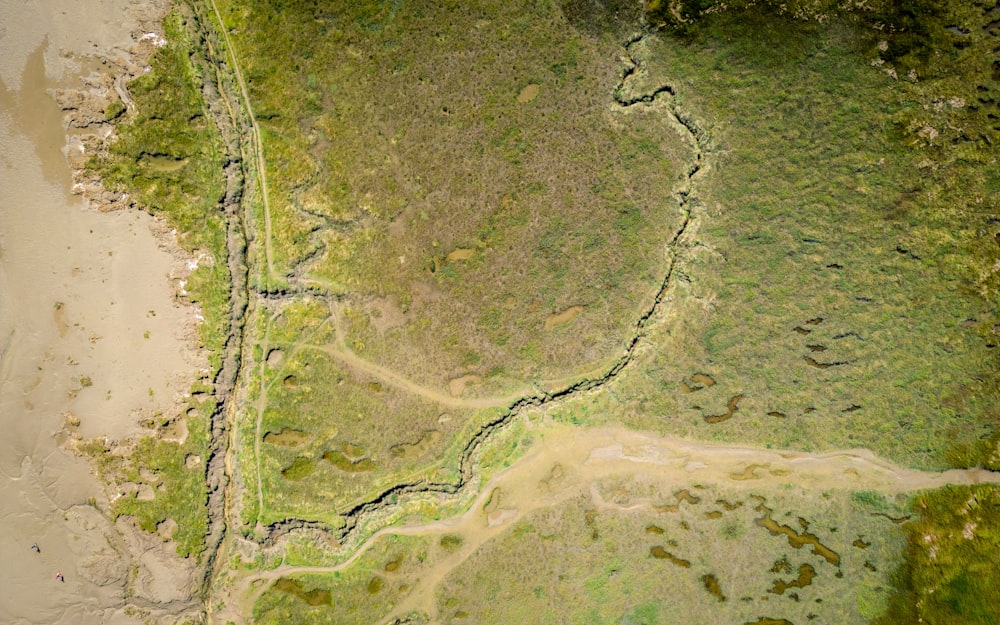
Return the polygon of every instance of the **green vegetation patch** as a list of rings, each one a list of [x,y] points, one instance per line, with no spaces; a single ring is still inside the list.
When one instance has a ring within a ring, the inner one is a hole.
[[[111,513],[114,518],[125,515],[133,517],[143,530],[160,533],[164,540],[173,539],[176,543],[176,551],[182,556],[199,556],[203,551],[208,522],[206,507],[205,463],[207,459],[210,415],[215,403],[210,401],[190,407],[184,415],[173,419],[154,419],[145,424],[157,430],[153,434],[144,436],[129,447],[111,448],[97,438],[82,444],[77,449],[95,459],[101,479],[113,484],[119,490],[111,505]]]
[[[977,84],[991,83],[989,71],[964,48],[946,49],[912,80],[888,71],[880,33],[835,20],[819,24],[748,14],[704,16],[695,36],[651,38],[633,47],[643,66],[635,80],[677,84],[677,107],[707,127],[713,142],[708,174],[696,180],[694,199],[701,206],[695,244],[683,265],[667,324],[651,338],[659,347],[642,366],[628,370],[589,408],[566,408],[565,418],[607,420],[695,437],[801,449],[866,448],[911,466],[938,467],[987,463],[996,443],[988,440],[1000,423],[997,348],[996,208],[992,205],[1000,190],[989,131],[979,110]],[[967,40],[979,47],[989,35],[969,34]],[[692,380],[700,373],[717,382],[710,386]]]
[[[1000,622],[1000,574],[996,565],[996,554],[1000,544],[1000,490],[994,485],[952,486],[922,494],[916,498],[913,507],[920,517],[905,526],[907,541],[904,563],[895,574],[896,594],[892,597],[886,612],[873,622],[877,625],[924,622],[945,625],[983,625]]]
[[[128,90],[135,104],[135,112],[121,116],[115,130],[117,137],[105,154],[97,154],[87,168],[101,177],[105,186],[115,191],[126,192],[135,197],[138,204],[153,214],[164,218],[177,231],[180,244],[186,251],[199,255],[199,266],[192,272],[185,285],[189,299],[201,306],[204,322],[198,327],[202,343],[209,351],[213,370],[221,365],[222,349],[226,337],[229,290],[229,277],[226,262],[226,223],[219,206],[225,188],[222,174],[224,155],[219,131],[209,117],[201,93],[202,79],[199,66],[191,60],[195,51],[184,18],[173,12],[163,22],[166,44],[156,52],[150,62],[150,71],[129,83]]]
[[[858,611],[862,600],[884,607],[889,587],[887,580],[901,536],[890,521],[846,505],[849,493],[812,493],[796,488],[773,492],[740,492],[703,487],[655,485],[625,479],[604,481],[596,487],[604,503],[584,497],[528,515],[451,571],[437,590],[437,619],[441,622],[495,623],[528,621],[539,623],[750,623],[763,615],[780,616],[796,623],[819,619],[824,622],[865,623],[867,617]],[[811,533],[840,558],[836,566],[809,547],[796,548],[783,535],[775,536],[758,522],[766,517],[801,534]],[[850,544],[861,535],[868,539],[864,550]]]
[[[796,487],[750,490],[695,485],[659,484],[649,479],[621,477],[598,481],[584,494],[538,510],[498,530],[484,521],[498,510],[487,502],[473,520],[446,528],[429,526],[424,534],[379,537],[357,560],[331,574],[300,576],[270,588],[255,605],[257,622],[369,622],[408,616],[420,622],[508,623],[513,622],[561,623],[683,623],[754,622],[762,615],[780,616],[794,622],[866,623],[886,607],[890,589],[889,574],[898,564],[903,538],[898,526],[846,491],[815,493]],[[806,544],[795,546],[784,533],[772,534],[761,522],[765,517],[797,536],[812,536],[838,558],[836,565]],[[315,598],[331,596],[332,607],[310,604],[304,592]],[[880,504],[897,513],[908,513],[904,506],[884,500]]]
[[[423,537],[390,536],[380,539],[347,569],[329,574],[298,575],[280,578],[263,594],[254,607],[254,621],[263,625],[305,622],[320,624],[326,623],[344,625],[378,622],[412,589],[419,579],[415,574],[425,563],[435,559],[440,550]]]
[[[224,2],[223,15],[248,81],[254,110],[262,131],[269,180],[272,235],[266,243],[276,269],[275,284],[291,282],[348,296],[343,322],[345,339],[358,354],[422,384],[448,390],[453,381],[474,376],[463,392],[478,396],[524,388],[531,380],[554,381],[603,367],[620,356],[641,311],[648,308],[667,270],[668,244],[684,220],[673,192],[684,174],[691,150],[660,110],[623,110],[612,97],[623,70],[618,61],[624,36],[575,29],[556,5],[537,2],[397,3]],[[596,21],[609,24],[638,23],[613,11]]]
[[[247,499],[244,518],[248,524],[268,524],[290,517],[324,521],[337,528],[341,515],[355,505],[374,498],[393,485],[418,481],[455,482],[461,450],[477,425],[494,415],[493,411],[480,411],[442,404],[434,398],[451,399],[446,393],[424,397],[398,385],[398,379],[378,371],[366,371],[337,340],[335,322],[327,305],[319,300],[300,300],[281,307],[257,331],[261,339],[257,351],[260,362],[250,383],[251,397],[241,423],[243,445],[240,456],[243,475],[249,476]],[[253,486],[259,467],[262,493]]]

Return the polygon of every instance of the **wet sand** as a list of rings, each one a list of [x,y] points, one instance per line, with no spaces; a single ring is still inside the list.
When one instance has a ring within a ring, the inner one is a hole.
[[[138,431],[137,421],[144,415],[172,411],[204,366],[204,357],[190,346],[197,310],[175,302],[176,278],[184,273],[185,259],[170,247],[169,234],[148,215],[124,212],[101,214],[70,193],[71,175],[64,153],[66,137],[64,117],[48,91],[56,87],[79,88],[78,72],[95,64],[83,56],[100,51],[115,58],[133,45],[132,33],[139,19],[150,19],[157,7],[123,0],[89,0],[70,3],[46,0],[3,4],[0,13],[0,429],[0,623],[139,623],[125,613],[124,588],[129,569],[151,545],[141,544],[126,530],[123,538],[101,511],[108,509],[105,495],[88,463],[60,447],[67,417],[78,419],[80,436],[121,438]],[[183,599],[184,583],[153,590],[154,600]],[[151,577],[140,565],[139,576]]]

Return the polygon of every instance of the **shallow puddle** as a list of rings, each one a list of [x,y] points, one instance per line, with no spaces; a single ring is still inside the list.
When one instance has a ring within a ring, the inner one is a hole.
[[[772,587],[768,592],[773,594],[782,595],[788,588],[804,588],[810,585],[817,574],[814,567],[807,563],[803,563],[799,568],[798,577],[790,582],[786,582],[780,579],[774,581]]]
[[[811,546],[814,554],[819,555],[835,566],[839,567],[841,560],[838,554],[820,542],[818,536],[808,531],[808,522],[800,517],[799,523],[803,530],[799,532],[790,526],[778,524],[772,517],[772,510],[761,501],[755,510],[764,515],[755,520],[755,524],[766,529],[774,536],[783,535],[787,537],[789,545],[797,549],[807,545]]]
[[[718,415],[708,415],[704,416],[704,420],[708,423],[712,424],[716,424],[724,422],[730,419],[738,409],[739,402],[743,399],[743,394],[739,394],[730,398],[730,399],[727,405],[727,410],[725,413]]]
[[[438,430],[431,430],[424,433],[416,443],[407,443],[395,445],[390,448],[390,453],[394,458],[403,459],[414,459],[422,456],[429,452],[431,448],[440,442],[442,435]]]
[[[707,591],[721,602],[725,601],[726,598],[722,591],[721,586],[717,578],[714,574],[706,574],[701,577],[703,585]]]
[[[143,153],[140,157],[141,164],[155,171],[164,172],[174,172],[180,170],[188,163],[188,159],[184,158],[178,158],[164,154],[149,154]]]
[[[583,306],[572,306],[557,314],[552,315],[547,318],[545,322],[545,329],[549,330],[557,326],[568,323],[586,310]]]
[[[691,568],[691,562],[687,560],[678,557],[664,549],[662,546],[655,546],[650,549],[650,553],[654,558],[667,560],[673,564],[683,568]]]

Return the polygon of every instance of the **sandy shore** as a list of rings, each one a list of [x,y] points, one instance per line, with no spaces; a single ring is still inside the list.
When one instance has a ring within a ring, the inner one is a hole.
[[[81,89],[80,76],[102,66],[91,55],[125,59],[139,28],[158,23],[163,3],[119,0],[5,2],[0,9],[0,367],[0,566],[0,623],[139,623],[145,610],[155,616],[162,607],[177,612],[189,604],[191,564],[172,555],[170,546],[132,532],[124,521],[113,527],[106,517],[107,501],[88,463],[61,448],[67,417],[78,419],[80,436],[121,438],[137,432],[137,421],[144,415],[173,410],[204,366],[204,358],[190,344],[198,310],[179,305],[174,297],[177,279],[185,273],[186,260],[170,244],[170,236],[148,215],[125,211],[101,214],[70,193],[72,182],[65,155],[66,123],[50,92],[57,88]],[[133,597],[126,602],[126,583]]]

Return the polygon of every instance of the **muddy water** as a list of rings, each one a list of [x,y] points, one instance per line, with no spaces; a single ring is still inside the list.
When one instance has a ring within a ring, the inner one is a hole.
[[[203,360],[187,347],[196,311],[177,306],[168,274],[183,270],[183,261],[164,249],[151,230],[151,217],[124,213],[101,215],[70,194],[71,179],[64,155],[65,135],[63,117],[46,90],[59,86],[80,86],[73,73],[86,64],[81,55],[131,46],[130,32],[150,8],[121,0],[86,0],[74,2],[44,1],[5,3],[0,8],[0,432],[0,623],[125,623],[123,592],[128,563],[121,540],[105,518],[88,500],[107,505],[88,464],[59,448],[60,430],[68,415],[80,420],[80,435],[121,437],[135,431],[138,417],[158,411],[170,411],[198,373]]]

